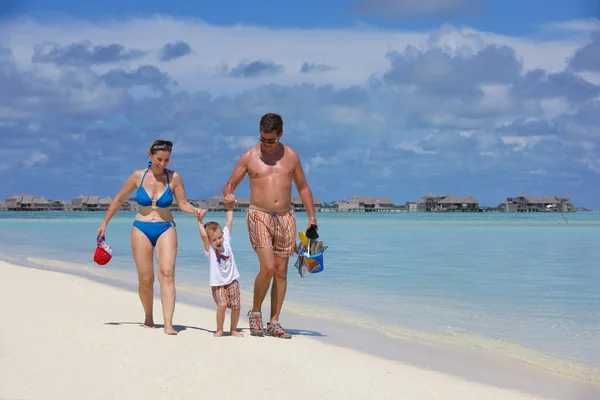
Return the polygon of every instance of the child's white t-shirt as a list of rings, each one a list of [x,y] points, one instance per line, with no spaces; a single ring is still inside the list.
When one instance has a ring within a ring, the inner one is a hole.
[[[224,286],[239,278],[239,273],[235,261],[231,247],[231,237],[229,229],[225,226],[223,230],[223,251],[221,254],[228,259],[220,258],[218,261],[216,251],[211,245],[208,251],[204,247],[204,253],[209,259],[209,277],[210,286]]]

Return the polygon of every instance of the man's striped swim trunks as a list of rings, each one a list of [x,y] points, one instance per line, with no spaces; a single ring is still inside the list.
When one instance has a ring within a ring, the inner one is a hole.
[[[296,220],[293,208],[290,207],[287,211],[281,212],[271,212],[257,208],[251,205],[247,211],[246,220],[251,244],[253,249],[262,248],[273,248],[275,257],[290,257],[296,252]]]

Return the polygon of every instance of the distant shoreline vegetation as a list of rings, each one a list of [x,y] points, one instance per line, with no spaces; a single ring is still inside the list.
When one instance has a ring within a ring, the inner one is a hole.
[[[584,208],[576,208],[571,202],[569,196],[558,197],[554,196],[539,197],[535,195],[528,195],[520,194],[515,197],[508,197],[497,206],[493,207],[480,206],[479,201],[471,196],[460,198],[454,195],[435,195],[430,193],[423,196],[416,201],[407,201],[403,204],[395,204],[386,197],[381,199],[375,197],[353,196],[347,200],[324,202],[315,197],[313,203],[316,212],[563,212],[590,211]],[[71,200],[55,200],[23,194],[8,197],[0,203],[0,211],[64,211],[68,212],[89,211],[106,211],[112,201],[111,197],[88,196],[81,195]],[[223,196],[214,196],[207,200],[188,200],[196,206],[211,211],[224,211]],[[120,211],[138,212],[139,206],[133,196],[122,204]],[[246,211],[250,204],[250,200],[247,196],[239,199],[235,211]],[[295,211],[305,211],[301,199],[295,195],[292,199],[292,206]],[[175,200],[171,206],[172,211],[180,211]]]

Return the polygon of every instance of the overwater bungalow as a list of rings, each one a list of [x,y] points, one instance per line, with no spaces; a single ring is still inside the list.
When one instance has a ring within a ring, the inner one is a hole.
[[[5,199],[5,204],[6,210],[11,211],[47,211],[51,209],[50,203],[46,198],[42,197],[38,197],[27,195],[20,195],[22,196],[14,195],[16,196],[11,196]]]
[[[479,212],[479,201],[471,196],[460,198],[452,194],[450,195],[435,195],[431,193],[428,193],[415,202],[406,202],[407,209],[411,212]]]
[[[303,203],[300,197],[296,196],[292,196],[292,207],[293,207],[295,211],[301,212],[305,211],[305,208]],[[322,206],[322,202],[319,198],[313,197],[313,207],[315,211],[315,212],[319,212]]]
[[[377,212],[390,211],[394,209],[394,203],[386,197],[382,199],[378,199],[374,197],[356,196],[356,195],[345,201],[338,201],[334,202],[334,207],[336,211],[345,212]]]
[[[504,212],[575,212],[576,209],[572,203],[568,194],[561,197],[552,196],[541,197],[534,195],[528,196],[524,194],[520,194],[515,197],[509,197],[499,205],[500,210]]]
[[[105,212],[108,208],[112,202],[112,198],[108,197],[90,196],[81,195],[71,201],[69,205],[66,201],[63,205],[73,211],[100,211]],[[131,201],[127,200],[121,205],[120,210],[126,211],[130,211],[130,202]]]

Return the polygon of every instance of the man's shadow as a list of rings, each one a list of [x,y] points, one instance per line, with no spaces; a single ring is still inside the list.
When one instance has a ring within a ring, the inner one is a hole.
[[[329,336],[316,331],[301,329],[287,329],[288,332],[294,336],[299,336],[318,337],[325,337]]]

